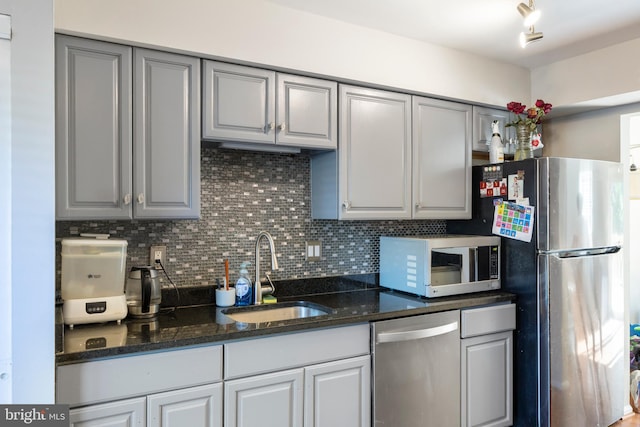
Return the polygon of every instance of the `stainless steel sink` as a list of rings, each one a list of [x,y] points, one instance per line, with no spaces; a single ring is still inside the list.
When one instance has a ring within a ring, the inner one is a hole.
[[[331,308],[317,304],[304,301],[297,301],[282,303],[243,307],[231,308],[223,310],[222,313],[237,322],[248,323],[262,323],[315,317],[327,315],[333,312]]]

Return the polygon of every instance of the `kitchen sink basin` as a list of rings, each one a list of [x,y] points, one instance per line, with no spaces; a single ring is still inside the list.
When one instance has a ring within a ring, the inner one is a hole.
[[[323,305],[302,301],[281,303],[232,308],[222,310],[223,314],[237,322],[248,323],[260,323],[316,317],[331,314],[334,310]]]

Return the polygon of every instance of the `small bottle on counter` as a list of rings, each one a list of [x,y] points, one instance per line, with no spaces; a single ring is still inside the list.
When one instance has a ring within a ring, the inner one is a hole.
[[[251,305],[253,296],[252,289],[252,283],[248,273],[247,266],[251,264],[248,262],[242,262],[240,266],[240,275],[236,282],[235,288],[236,294],[236,306],[244,306]]]
[[[504,151],[499,128],[499,121],[495,119],[492,123],[492,135],[489,148],[489,159],[490,163],[504,163]]]

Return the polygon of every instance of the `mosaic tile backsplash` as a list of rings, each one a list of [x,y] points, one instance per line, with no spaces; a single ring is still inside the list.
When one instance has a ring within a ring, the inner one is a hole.
[[[201,158],[201,218],[197,220],[57,221],[56,234],[58,239],[78,235],[82,232],[111,234],[111,238],[127,239],[128,243],[127,271],[134,265],[149,264],[149,247],[154,244],[167,246],[166,270],[177,286],[200,286],[215,285],[215,279],[224,277],[224,258],[230,259],[230,281],[236,282],[241,261],[251,261],[250,274],[253,279],[255,239],[260,231],[268,231],[274,238],[279,267],[270,277],[274,280],[293,279],[371,273],[377,273],[379,268],[379,236],[384,235],[423,235],[442,234],[446,232],[446,220],[378,221],[311,220],[310,169],[310,157],[306,154],[290,155],[221,149],[203,142]],[[320,240],[323,244],[321,261],[306,261],[305,256],[305,241]],[[261,271],[270,271],[268,246],[262,239],[261,252]],[[60,267],[60,245],[58,240],[57,247],[58,276]]]

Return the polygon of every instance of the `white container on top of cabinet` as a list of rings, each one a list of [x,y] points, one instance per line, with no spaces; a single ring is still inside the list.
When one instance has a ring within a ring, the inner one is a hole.
[[[472,109],[470,105],[412,96],[405,94],[344,85],[339,85],[340,147],[336,152],[318,153],[311,158],[312,218],[317,219],[464,219],[471,217],[471,195],[470,190]]]
[[[203,87],[203,139],[230,142],[227,146],[250,149],[276,151],[289,151],[293,148],[318,149],[335,149],[337,145],[337,82],[291,75],[257,68],[204,60],[203,65],[204,80]]]
[[[58,219],[188,218],[198,218],[200,210],[200,64],[198,58],[61,35],[56,35],[56,214]]]
[[[515,127],[505,127],[510,119],[508,111],[495,108],[473,106],[473,151],[488,152],[489,143],[492,136],[492,122],[497,119],[502,140],[505,145],[511,138],[515,138]]]

